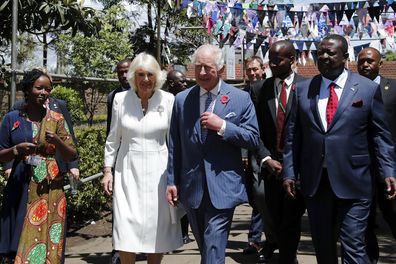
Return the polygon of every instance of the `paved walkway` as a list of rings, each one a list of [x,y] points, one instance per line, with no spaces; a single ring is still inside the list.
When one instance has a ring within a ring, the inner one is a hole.
[[[94,225],[89,225],[79,230],[72,232],[69,236],[66,249],[66,264],[79,264],[83,263],[106,264],[110,264],[111,240],[111,216],[107,216],[106,218],[99,221]],[[247,232],[250,219],[251,209],[249,205],[240,205],[235,212],[232,227],[227,248],[226,264],[239,263],[255,263],[255,256],[246,256],[241,253],[246,244],[247,238]],[[386,225],[382,221],[381,217],[379,217],[378,230],[381,255],[379,263],[384,264],[396,264],[396,244],[392,239]],[[196,243],[192,242],[184,246],[180,249],[170,254],[165,255],[162,264],[198,264],[200,261],[199,252]],[[300,264],[312,264],[316,262],[308,227],[306,214],[303,218],[303,231],[298,253],[298,259]],[[276,263],[278,255],[276,250],[272,263]],[[147,263],[143,260],[136,263]],[[93,237],[92,233],[98,234]]]

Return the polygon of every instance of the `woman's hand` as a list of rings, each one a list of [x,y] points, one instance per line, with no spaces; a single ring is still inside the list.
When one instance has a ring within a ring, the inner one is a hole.
[[[57,134],[56,134],[53,132],[47,130],[45,133],[45,138],[48,143],[53,144],[57,146],[58,146],[59,142],[61,141]]]
[[[113,175],[111,171],[112,170],[108,171],[105,170],[104,172],[104,176],[101,182],[102,184],[103,189],[106,194],[110,196],[112,195],[113,185]]]
[[[16,145],[15,146],[16,150],[18,154],[18,155],[27,156],[33,154],[35,154],[37,149],[37,145],[33,143],[27,142],[22,142],[24,143],[20,143]]]

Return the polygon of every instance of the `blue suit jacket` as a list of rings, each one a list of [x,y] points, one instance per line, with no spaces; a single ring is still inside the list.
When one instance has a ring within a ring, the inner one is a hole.
[[[179,201],[187,208],[198,208],[202,199],[206,182],[211,201],[215,208],[220,209],[233,208],[237,205],[247,201],[244,175],[241,158],[241,148],[251,149],[258,146],[259,138],[259,131],[254,107],[249,94],[221,81],[220,91],[215,104],[214,113],[226,121],[226,129],[223,138],[215,132],[209,129],[205,143],[201,139],[200,108],[199,104],[200,94],[200,86],[195,86],[176,95],[172,116],[170,131],[168,171],[168,185],[178,185]],[[221,103],[220,98],[227,95],[229,99],[227,103]]]
[[[292,115],[288,124],[286,138],[284,154],[284,178],[295,179],[299,174],[301,182],[301,189],[304,195],[313,196],[317,191],[321,178],[324,161],[327,165],[328,175],[331,187],[337,197],[345,199],[372,199],[372,178],[370,174],[370,168],[371,158],[376,158],[378,162],[380,175],[383,178],[395,175],[394,151],[390,133],[385,120],[385,113],[379,86],[370,80],[352,72],[348,72],[348,78],[332,122],[326,132],[323,126],[318,111],[318,102],[321,80],[320,75],[297,84],[297,90],[294,97]],[[370,157],[370,148],[374,148],[372,153],[376,153],[376,157]]]

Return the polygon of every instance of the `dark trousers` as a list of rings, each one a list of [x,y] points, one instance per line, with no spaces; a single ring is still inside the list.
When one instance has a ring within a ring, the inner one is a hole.
[[[262,229],[262,218],[260,214],[257,209],[253,207],[250,224],[249,226],[248,241],[256,244],[260,244],[261,243]]]
[[[313,197],[305,197],[310,222],[312,238],[316,253],[317,262],[320,264],[338,264],[336,243],[338,234],[340,239],[343,263],[347,263],[366,264],[370,263],[369,259],[366,253],[364,237],[367,226],[371,203],[371,199],[343,199],[337,198],[332,190],[328,179],[327,170],[324,170],[319,188]]]
[[[286,264],[294,263],[300,239],[301,229],[301,218],[305,211],[305,206],[303,197],[298,189],[295,200],[287,195],[284,189],[282,180],[273,176],[269,176],[264,179],[265,185],[265,200],[268,208],[268,212],[273,224],[273,229],[279,249],[279,263]]]
[[[225,254],[228,237],[232,221],[232,219],[235,208],[225,209],[216,209],[210,200],[206,186],[201,204],[198,209],[187,208],[186,212],[195,238],[199,248],[201,256],[201,264],[225,264]]]
[[[391,230],[394,239],[396,240],[396,200],[390,200],[386,198],[385,191],[385,184],[377,181],[376,186],[376,194],[373,200],[372,205],[370,209],[370,213],[369,217],[367,231],[366,229],[365,239],[367,246],[367,253],[371,261],[372,260],[379,260],[379,249],[377,237],[375,233],[376,221],[376,217],[377,203],[382,213],[383,217],[389,226]]]

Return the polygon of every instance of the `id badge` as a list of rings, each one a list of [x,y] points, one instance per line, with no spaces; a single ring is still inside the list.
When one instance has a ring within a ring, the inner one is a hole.
[[[26,160],[26,163],[33,166],[38,166],[41,162],[42,158],[40,156],[36,155],[29,155]]]

